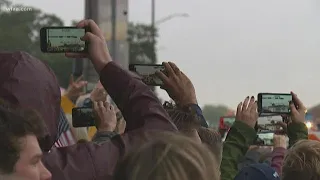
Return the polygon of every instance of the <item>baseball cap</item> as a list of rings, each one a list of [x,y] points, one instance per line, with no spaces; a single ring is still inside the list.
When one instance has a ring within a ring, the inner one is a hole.
[[[241,169],[241,170],[234,179],[235,180],[280,180],[280,176],[279,175],[270,165],[263,163],[259,163],[257,164],[252,164]]]

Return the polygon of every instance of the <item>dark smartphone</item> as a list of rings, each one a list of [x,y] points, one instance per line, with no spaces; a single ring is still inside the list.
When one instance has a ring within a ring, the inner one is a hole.
[[[273,146],[274,144],[273,139],[274,133],[258,133],[257,135],[257,139],[255,141],[254,145],[263,146]]]
[[[283,120],[282,116],[262,116],[264,117],[259,117],[257,121],[257,132],[260,133],[270,133],[281,132],[283,131],[282,127],[277,123],[282,122],[283,122]]]
[[[95,126],[95,117],[93,111],[93,109],[89,107],[77,107],[72,109],[72,121],[73,127],[86,127]]]
[[[81,40],[80,38],[84,36],[87,31],[86,28],[68,27],[44,27],[40,29],[40,41],[41,51],[45,53],[55,53],[76,52],[87,52],[87,44],[86,42]]]
[[[163,84],[162,80],[155,74],[157,72],[155,71],[160,71],[164,72],[165,69],[163,65],[155,64],[130,64],[129,66],[129,70],[134,72],[141,76],[143,82],[148,85],[151,86],[162,86]]]
[[[290,101],[292,101],[292,96],[291,94],[277,93],[259,93],[258,96],[258,111],[260,115],[269,114],[289,114],[290,112]]]

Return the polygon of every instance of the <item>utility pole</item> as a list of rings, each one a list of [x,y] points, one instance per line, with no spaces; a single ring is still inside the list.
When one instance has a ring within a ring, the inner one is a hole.
[[[155,29],[156,31],[155,23],[156,19],[155,21],[155,15],[156,7],[155,0],[152,0],[151,7],[151,20],[152,36],[152,44],[154,51],[154,55],[152,61],[155,62],[156,62],[156,36],[155,32],[156,34]]]
[[[111,47],[112,47],[111,51],[111,55],[114,61],[115,60],[116,62],[117,58],[116,56],[117,54],[117,38],[116,40],[117,35],[117,31],[116,27],[117,23],[117,0],[111,0],[111,10],[112,8],[111,12],[112,12],[111,18],[112,28]]]

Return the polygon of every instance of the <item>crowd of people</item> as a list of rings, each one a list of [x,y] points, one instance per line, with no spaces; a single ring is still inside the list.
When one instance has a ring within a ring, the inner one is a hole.
[[[103,33],[93,20],[83,20],[76,26],[91,28],[81,40],[89,42],[88,53],[65,53],[68,58],[86,58],[90,59],[101,80],[90,94],[82,95],[82,87],[87,83],[79,79],[71,82],[65,93],[61,95],[59,85],[52,70],[39,60],[25,52],[0,52],[0,180],[7,180],[170,180],[303,180],[320,180],[320,142],[308,139],[308,131],[305,125],[305,107],[296,94],[292,92],[293,100],[290,105],[291,111],[288,122],[284,128],[285,134],[274,135],[274,147],[265,147],[253,145],[258,135],[255,129],[258,120],[257,103],[254,96],[247,96],[237,107],[235,122],[230,129],[224,143],[218,132],[208,126],[197,101],[195,88],[189,78],[172,62],[164,62],[165,72],[157,72],[157,76],[163,81],[163,88],[172,99],[162,104],[150,87],[144,84],[140,77],[126,70],[113,61],[108,51]],[[95,127],[73,128],[70,115],[73,107],[92,107],[95,114]],[[286,135],[290,139],[287,147]]]

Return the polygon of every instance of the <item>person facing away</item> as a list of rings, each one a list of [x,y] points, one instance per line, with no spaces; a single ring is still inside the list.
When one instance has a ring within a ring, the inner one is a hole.
[[[45,124],[45,135],[40,144],[44,152],[43,162],[52,174],[52,180],[67,180],[71,179],[84,180],[105,180],[112,179],[113,174],[116,164],[124,155],[124,154],[132,149],[134,144],[140,139],[139,134],[149,130],[169,131],[176,132],[177,128],[170,120],[169,116],[162,106],[155,94],[139,79],[134,77],[128,72],[112,61],[111,57],[106,47],[106,43],[102,32],[94,21],[90,20],[83,20],[78,25],[79,28],[86,26],[90,28],[92,32],[86,34],[82,39],[89,42],[89,50],[88,54],[68,54],[68,56],[73,58],[86,56],[91,60],[100,77],[101,84],[103,85],[122,113],[127,122],[126,127],[126,131],[123,135],[119,135],[111,140],[99,145],[92,142],[82,143],[57,149],[53,145],[59,138],[64,127],[60,125],[60,118],[61,113],[60,102],[61,97],[59,84],[53,72],[49,67],[39,60],[24,52],[0,52],[0,97],[17,106],[34,109],[39,112],[43,119]]]
[[[189,180],[220,180],[220,175],[219,166],[213,153],[203,144],[199,141],[174,133],[166,133],[162,132],[162,133],[149,134],[148,137],[152,136],[152,140],[149,142],[144,144],[127,155],[122,162],[119,163],[115,173],[114,180]]]
[[[36,113],[32,111],[25,111],[14,109],[3,102],[0,102],[0,180],[51,180],[51,173],[46,169],[41,160],[42,156],[42,152],[39,145],[37,138],[41,136],[43,132],[44,127],[41,126],[41,120],[42,121]]]
[[[285,157],[282,169],[282,180],[316,180],[320,179],[320,143],[319,141],[311,140],[301,140],[296,143],[289,149],[288,148],[287,153]]]

